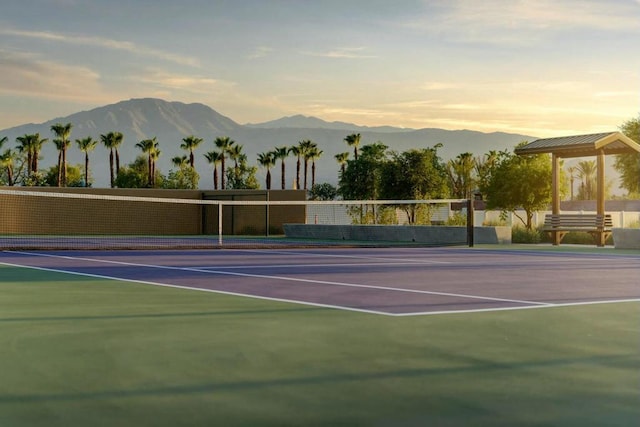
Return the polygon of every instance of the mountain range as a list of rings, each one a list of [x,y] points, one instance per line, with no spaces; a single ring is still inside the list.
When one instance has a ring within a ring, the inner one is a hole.
[[[337,183],[339,166],[334,158],[335,154],[353,150],[343,141],[347,134],[361,133],[360,146],[380,141],[393,150],[400,152],[413,148],[426,148],[442,144],[437,153],[445,160],[456,157],[459,153],[470,152],[478,156],[493,150],[512,150],[520,141],[537,139],[531,136],[498,132],[486,133],[468,130],[418,129],[397,128],[389,126],[369,127],[341,122],[327,122],[318,118],[296,115],[258,124],[240,124],[205,105],[198,103],[169,102],[160,99],[144,98],[124,101],[54,119],[38,124],[28,124],[0,130],[0,137],[7,136],[8,140],[4,148],[12,147],[16,137],[37,132],[44,138],[54,139],[49,127],[56,123],[73,123],[71,141],[89,136],[99,140],[100,135],[116,130],[123,133],[124,141],[119,150],[122,164],[129,164],[142,152],[134,145],[144,139],[156,137],[162,153],[158,162],[159,170],[165,174],[172,168],[171,158],[187,154],[179,146],[185,136],[194,135],[205,140],[196,150],[196,169],[200,175],[200,188],[213,188],[211,168],[202,154],[216,149],[212,141],[218,136],[228,136],[242,146],[250,164],[256,165],[257,153],[270,151],[277,146],[292,146],[306,138],[317,143],[323,154],[317,161],[316,182]],[[108,151],[100,144],[90,155],[94,187],[105,187],[109,186]],[[41,168],[48,168],[57,162],[57,154],[54,145],[49,142],[43,146]],[[83,155],[74,142],[68,153],[68,163],[83,164]],[[291,186],[294,177],[295,161],[293,156],[287,163],[287,188]],[[272,171],[274,187],[279,188],[280,172],[278,166]],[[265,171],[259,168],[258,178],[263,186]]]

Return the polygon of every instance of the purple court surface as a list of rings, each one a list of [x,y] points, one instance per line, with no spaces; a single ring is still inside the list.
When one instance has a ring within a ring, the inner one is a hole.
[[[0,251],[0,264],[63,272],[77,275],[274,300],[346,310],[397,316],[500,310],[525,309],[599,303],[640,301],[640,255],[596,254],[454,248],[337,248],[315,249],[212,250],[110,251],[52,251],[38,252]]]

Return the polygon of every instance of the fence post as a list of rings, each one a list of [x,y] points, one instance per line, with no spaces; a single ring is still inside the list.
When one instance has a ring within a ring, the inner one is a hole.
[[[467,199],[467,238],[469,247],[473,247],[474,245],[474,199]]]

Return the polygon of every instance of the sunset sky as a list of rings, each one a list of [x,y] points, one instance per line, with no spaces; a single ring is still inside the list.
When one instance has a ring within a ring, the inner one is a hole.
[[[414,128],[428,127],[513,132],[543,137],[613,130],[640,113],[640,0],[319,0],[315,1],[271,0],[26,0],[4,2],[0,16],[0,129],[28,123],[35,123],[131,98],[156,97],[170,101],[201,102],[240,123],[255,123],[298,114],[371,126],[386,125]]]

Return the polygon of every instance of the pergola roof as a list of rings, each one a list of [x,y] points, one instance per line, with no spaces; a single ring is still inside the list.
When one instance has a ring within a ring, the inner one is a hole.
[[[515,150],[515,154],[522,155],[548,153],[552,153],[562,158],[573,157],[583,157],[596,156],[602,149],[605,155],[640,152],[640,145],[620,132],[602,133],[562,137],[539,139]]]

